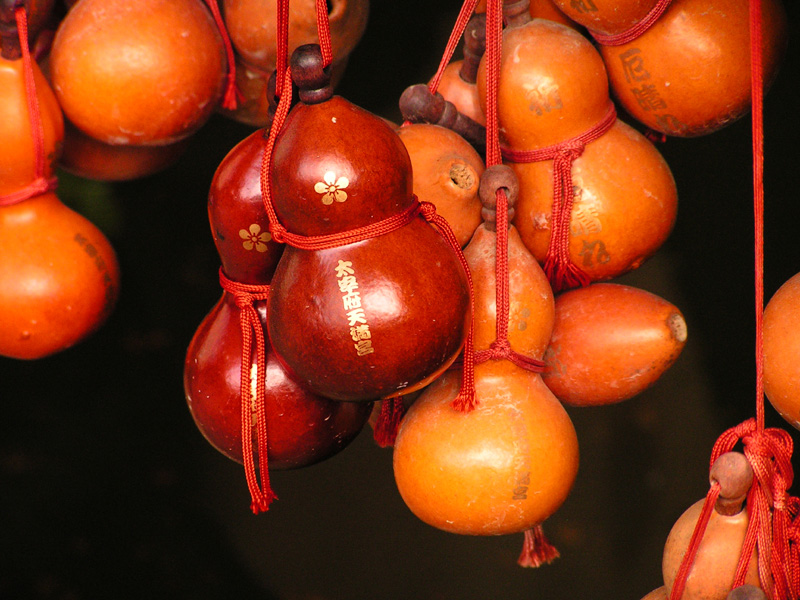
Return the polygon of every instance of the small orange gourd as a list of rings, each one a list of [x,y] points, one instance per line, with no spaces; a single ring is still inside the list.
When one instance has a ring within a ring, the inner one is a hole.
[[[753,480],[753,471],[744,455],[737,452],[728,452],[717,459],[711,469],[710,480],[720,484],[720,495],[713,510],[687,579],[682,599],[687,600],[725,600],[732,588],[749,520],[747,508],[742,506]],[[687,509],[675,523],[665,543],[662,565],[662,569],[667,595],[671,594],[679,568],[688,547],[705,500],[700,500]],[[755,548],[749,562],[745,583],[760,587],[757,552]]]
[[[687,327],[682,314],[675,306],[652,293],[630,286],[612,283],[595,283],[567,291],[555,297],[555,325],[545,357],[547,369],[543,375],[546,384],[561,401],[574,406],[595,406],[615,403],[631,398],[654,384],[679,356],[687,340]]]
[[[480,179],[485,167],[482,159],[475,149],[458,134],[451,130],[437,125],[422,123],[412,123],[398,128],[397,132],[408,152],[411,161],[413,177],[413,193],[422,201],[432,202],[439,213],[447,220],[462,247],[468,243],[481,221],[481,204],[478,194]]]

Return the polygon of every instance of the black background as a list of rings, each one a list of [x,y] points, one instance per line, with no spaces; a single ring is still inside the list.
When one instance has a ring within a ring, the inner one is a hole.
[[[216,256],[206,216],[206,194],[215,169],[227,152],[253,130],[217,115],[193,139],[191,147],[176,165],[157,175],[129,183],[98,184],[62,174],[61,197],[103,229],[118,252],[123,274],[122,294],[116,312],[99,332],[71,350],[32,363],[0,358],[0,598],[270,598],[316,600],[383,598],[545,600],[587,597],[637,599],[661,584],[660,556],[669,528],[685,508],[706,494],[708,456],[719,433],[754,415],[753,224],[749,117],[702,139],[671,139],[659,147],[676,177],[680,199],[678,222],[669,240],[654,258],[622,280],[663,296],[682,308],[689,325],[689,342],[679,361],[653,388],[622,405],[570,411],[581,443],[582,463],[572,496],[546,524],[548,535],[564,556],[555,563],[533,571],[515,566],[522,537],[472,538],[442,533],[421,523],[405,508],[393,483],[390,451],[377,448],[368,429],[345,452],[315,467],[272,475],[278,499],[266,515],[252,516],[242,469],[214,451],[196,430],[183,398],[182,372],[185,350],[197,326],[219,297]],[[459,3],[374,1],[366,35],[352,55],[338,94],[397,122],[397,100],[405,86],[426,81],[435,71]],[[792,28],[788,55],[780,75],[766,99],[766,298],[800,269],[799,215],[795,181],[800,117],[797,112],[797,6],[787,2]],[[791,429],[767,406],[768,425]]]

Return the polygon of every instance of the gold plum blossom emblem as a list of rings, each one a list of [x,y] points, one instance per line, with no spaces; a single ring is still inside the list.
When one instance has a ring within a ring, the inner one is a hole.
[[[332,204],[334,201],[339,202],[344,202],[347,198],[347,194],[344,190],[349,184],[349,180],[345,177],[340,177],[337,179],[334,171],[327,171],[324,176],[324,180],[315,184],[314,189],[318,194],[323,194],[322,199],[323,204],[328,205]]]
[[[267,248],[266,242],[267,243],[273,238],[269,232],[261,232],[261,226],[256,223],[249,225],[249,230],[241,229],[239,232],[239,236],[244,239],[243,246],[248,251],[255,248],[258,252],[266,252]]]

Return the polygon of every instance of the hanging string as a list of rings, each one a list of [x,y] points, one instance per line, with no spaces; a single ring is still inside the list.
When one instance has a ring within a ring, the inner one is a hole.
[[[646,32],[657,21],[670,5],[672,0],[658,0],[653,7],[645,17],[627,30],[616,34],[605,34],[588,29],[589,34],[600,44],[607,46],[616,46],[623,45],[635,40]]]
[[[23,77],[32,138],[35,161],[34,180],[22,189],[10,194],[0,195],[0,206],[9,206],[53,190],[57,188],[57,179],[53,177],[46,177],[46,161],[44,145],[44,127],[41,115],[34,75],[34,64],[30,51],[28,40],[28,29],[26,9],[21,5],[15,8],[15,17],[22,56]]]
[[[688,576],[701,543],[716,502],[719,497],[720,491],[720,484],[715,481],[711,486],[705,500],[699,517],[688,546],[686,553],[685,553],[673,584],[670,596],[670,600],[680,600],[683,594]]]
[[[243,97],[236,84],[236,70],[234,49],[223,18],[220,11],[217,0],[206,0],[206,3],[210,10],[224,45],[227,61],[227,65],[226,83],[221,104],[222,108],[229,110],[236,110],[238,102]]]
[[[242,451],[246,478],[251,497],[251,509],[254,514],[267,511],[271,502],[277,498],[270,486],[268,463],[268,446],[266,416],[266,341],[262,324],[254,305],[255,301],[266,301],[269,296],[269,286],[240,283],[229,279],[220,267],[219,274],[220,285],[223,289],[234,296],[236,304],[240,311],[239,315],[242,340],[240,379]],[[256,472],[253,445],[253,412],[257,420],[255,424],[258,461],[258,473]],[[253,347],[255,350],[255,377],[251,375]]]
[[[551,213],[551,234],[543,268],[555,292],[574,287],[589,285],[591,278],[570,259],[570,231],[571,215],[574,199],[572,176],[572,167],[575,160],[582,155],[586,145],[604,135],[614,124],[617,118],[614,103],[609,103],[608,109],[599,122],[586,131],[572,138],[553,145],[533,150],[516,150],[504,147],[501,154],[508,162],[523,163],[553,160],[553,203]]]
[[[333,62],[333,57],[329,18],[326,0],[316,0],[316,8],[317,28],[319,43],[323,60],[323,67],[327,67]]]
[[[375,424],[373,435],[374,439],[378,446],[383,448],[393,446],[395,442],[399,425],[406,411],[402,396],[387,398],[381,401],[380,411]]]
[[[449,38],[442,57],[436,72],[428,85],[432,94],[436,94],[437,90],[446,67],[450,64],[453,55],[466,28],[479,0],[465,0],[457,17],[455,25]]]

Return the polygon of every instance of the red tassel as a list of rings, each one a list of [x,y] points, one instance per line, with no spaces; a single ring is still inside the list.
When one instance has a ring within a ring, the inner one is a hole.
[[[405,413],[405,406],[401,396],[381,400],[381,409],[374,428],[374,439],[380,448],[392,447],[395,442],[399,426]]]
[[[556,548],[550,544],[545,535],[541,524],[540,524],[524,532],[524,542],[522,551],[518,559],[518,564],[523,567],[535,568],[545,564],[549,564],[561,556]]]
[[[218,5],[217,0],[205,0],[210,10],[222,38],[225,49],[228,65],[225,89],[221,103],[222,108],[229,110],[235,110],[242,95],[236,85],[236,73],[234,49]]]

